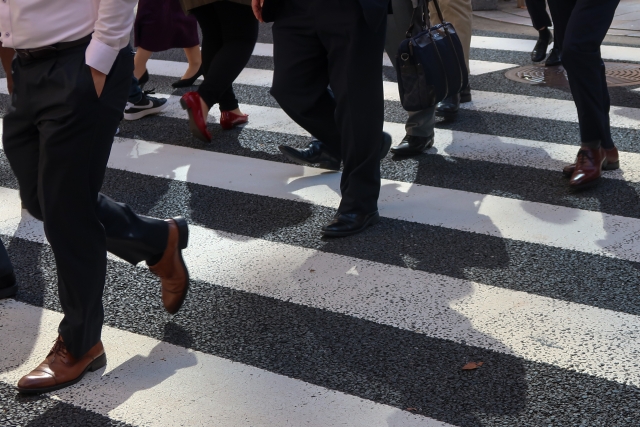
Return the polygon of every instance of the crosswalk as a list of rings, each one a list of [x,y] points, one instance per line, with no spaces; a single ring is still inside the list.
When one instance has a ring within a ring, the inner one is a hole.
[[[438,123],[434,148],[419,158],[401,160],[388,157],[382,163],[381,224],[358,236],[336,240],[322,240],[318,230],[338,205],[340,173],[289,164],[276,152],[278,143],[304,144],[311,137],[288,117],[267,94],[274,70],[249,66],[236,81],[242,111],[251,115],[247,127],[223,133],[215,123],[220,115],[213,109],[210,120],[214,141],[206,145],[189,137],[186,118],[168,84],[182,74],[185,64],[160,57],[149,61],[150,83],[171,104],[161,115],[123,124],[113,146],[103,192],[145,214],[162,217],[184,214],[191,224],[190,245],[185,255],[194,282],[184,308],[176,317],[162,312],[156,282],[143,266],[133,267],[110,255],[103,338],[109,361],[107,367],[75,386],[46,396],[44,404],[18,400],[20,415],[0,407],[0,425],[45,425],[46,415],[54,410],[74,414],[68,425],[193,426],[599,426],[635,426],[640,418],[640,210],[640,149],[634,144],[640,125],[640,100],[631,88],[623,105],[612,105],[611,126],[629,140],[620,141],[622,170],[607,172],[600,187],[581,194],[569,192],[559,170],[575,156],[577,133],[575,105],[563,95],[531,86],[515,94],[509,85],[473,91],[473,103],[465,104],[456,123]],[[0,302],[0,403],[14,400],[10,386],[48,350],[61,317],[56,295],[55,267],[41,224],[21,209],[16,182],[0,149],[0,231],[15,264],[21,287],[17,298]],[[385,128],[397,143],[405,133],[395,82],[385,81]],[[530,50],[531,41],[476,34],[472,52]],[[471,84],[487,78],[498,80],[505,70],[523,64],[475,59],[471,65]],[[607,45],[602,52],[608,59],[640,61],[639,48]],[[527,120],[534,129],[514,127],[507,134],[480,124]],[[271,58],[273,47],[265,37],[254,50],[254,58]],[[557,139],[535,138],[539,124],[559,130]],[[469,361],[484,362],[476,371],[460,369]],[[0,107],[7,109],[7,91],[0,95]]]

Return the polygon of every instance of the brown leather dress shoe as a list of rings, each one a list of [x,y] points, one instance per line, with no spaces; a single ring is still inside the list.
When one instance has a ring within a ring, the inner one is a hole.
[[[588,188],[596,184],[602,175],[602,169],[603,165],[606,161],[606,156],[603,148],[593,148],[581,147],[577,154],[575,170],[571,176],[569,183],[570,187],[577,190]]]
[[[159,262],[149,267],[150,271],[157,275],[161,280],[162,298],[165,309],[171,314],[175,314],[181,307],[186,297],[189,285],[189,276],[187,268],[182,256],[182,250],[186,248],[188,244],[188,225],[185,219],[181,217],[166,220],[169,225],[169,234],[167,246]]]
[[[16,387],[20,393],[44,393],[54,391],[74,384],[78,382],[83,378],[87,371],[92,372],[97,370],[106,365],[106,355],[101,341],[94,346],[83,356],[77,360],[68,352],[60,335],[45,360],[35,369],[32,372],[21,378]]]
[[[618,151],[616,147],[609,149],[604,149],[605,153],[606,160],[602,168],[604,170],[615,170],[619,168],[619,160]],[[568,165],[563,168],[563,175],[569,179],[573,173],[575,169],[575,163]]]

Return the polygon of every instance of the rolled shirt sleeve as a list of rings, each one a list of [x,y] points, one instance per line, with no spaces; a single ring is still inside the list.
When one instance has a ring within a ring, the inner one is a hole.
[[[137,0],[99,0],[97,21],[96,20],[92,39],[86,51],[85,56],[86,64],[103,73],[108,74],[120,50],[128,45],[131,30],[134,20],[134,10]]]

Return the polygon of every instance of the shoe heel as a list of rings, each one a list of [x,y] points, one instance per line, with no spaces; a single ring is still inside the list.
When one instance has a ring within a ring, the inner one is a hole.
[[[179,249],[185,249],[188,245],[188,239],[189,235],[188,224],[185,218],[181,216],[173,218],[177,225],[179,230]]]
[[[184,110],[188,110],[188,106],[184,99],[181,98],[179,102],[180,102],[180,104],[183,109]]]
[[[619,169],[619,161],[615,161],[617,162],[606,162],[605,166],[604,164],[603,166],[603,170],[614,170]]]
[[[102,355],[97,358],[89,365],[88,370],[89,372],[93,372],[105,366],[106,366],[107,362],[106,353],[103,353]]]

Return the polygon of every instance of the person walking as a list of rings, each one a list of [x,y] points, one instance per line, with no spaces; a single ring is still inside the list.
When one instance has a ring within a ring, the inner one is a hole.
[[[191,132],[197,138],[206,142],[211,142],[211,136],[207,128],[208,111],[216,104],[220,104],[220,124],[223,129],[229,130],[248,121],[248,116],[240,110],[232,85],[250,59],[257,41],[259,25],[251,10],[251,0],[181,0],[184,9],[196,17],[202,32],[202,57],[204,80],[197,91],[187,92],[180,100],[183,109],[187,110]]]
[[[137,49],[134,59],[135,68],[134,75],[138,80],[141,88],[149,81],[149,75],[146,65],[153,52],[160,52],[175,48],[183,48],[187,58],[188,67],[181,79],[171,84],[175,88],[191,87],[202,74],[201,66],[202,62],[197,27],[197,22],[194,17],[185,15],[183,11],[179,0],[139,0],[136,18],[134,22],[134,34],[135,40],[134,45]]]
[[[567,73],[571,91],[577,109],[581,141],[575,163],[567,166],[563,170],[563,175],[570,177],[569,186],[577,190],[585,189],[597,184],[602,175],[602,170],[619,169],[618,151],[611,137],[609,112],[610,100],[605,73],[605,65],[601,56],[600,47],[610,27],[620,0],[568,0],[556,3],[556,8],[552,11],[555,24],[564,30],[562,48],[562,63]]]
[[[253,8],[257,18],[263,20],[262,12],[271,10],[274,15],[265,17],[274,19],[273,29],[274,51],[274,75],[271,93],[286,113],[298,124],[316,138],[305,150],[280,145],[281,152],[290,160],[303,165],[317,164],[338,171],[341,161],[344,165],[340,186],[342,198],[334,219],[322,228],[324,235],[336,237],[346,236],[360,232],[379,221],[377,202],[380,190],[380,160],[388,154],[392,138],[383,132],[384,109],[382,75],[382,59],[389,0],[264,0],[253,0]]]
[[[472,5],[471,0],[438,0],[445,19],[453,25],[461,42],[465,59],[467,70],[470,71],[469,64],[470,49],[472,32]],[[460,104],[472,101],[470,83],[467,87],[462,89],[459,93],[450,95],[442,101],[436,107],[436,115],[449,120],[455,119],[459,111]],[[435,24],[441,23],[432,0],[429,5],[429,13],[431,22]]]
[[[18,381],[17,390],[23,393],[36,393],[53,391],[76,383],[88,372],[106,365],[106,354],[100,337],[104,316],[102,296],[105,283],[107,250],[132,264],[144,261],[160,279],[164,306],[169,313],[177,312],[185,299],[189,283],[188,272],[181,255],[188,242],[188,226],[182,217],[162,220],[136,215],[130,208],[99,193],[115,133],[127,100],[133,69],[133,51],[129,44],[135,0],[69,0],[62,2],[32,0],[0,3],[0,25],[3,46],[15,48],[17,56],[13,63],[14,89],[9,111],[4,118],[3,141],[4,151],[19,184],[19,192],[23,205],[31,215],[44,222],[44,230],[56,261],[60,303],[64,316],[58,328],[58,336],[52,349],[40,365]]]
[[[540,62],[546,59],[545,66],[553,66],[561,64],[561,57],[562,35],[556,31],[555,44],[554,42],[554,36],[549,28],[553,26],[552,19],[547,12],[547,1],[545,0],[526,0],[526,5],[531,18],[533,27],[539,32],[538,39],[531,54],[531,58],[533,62]],[[549,6],[553,15],[553,5],[559,0],[548,0]],[[548,47],[552,42],[554,45],[547,58],[547,51]]]
[[[408,117],[405,127],[406,135],[398,145],[390,149],[395,156],[411,156],[418,155],[433,146],[434,142],[436,114],[449,119],[454,118],[459,111],[460,103],[471,101],[471,93],[469,85],[459,93],[450,95],[438,105],[419,111],[408,112]],[[395,58],[400,44],[406,37],[406,32],[410,25],[415,8],[419,6],[419,0],[391,0],[393,13],[389,15],[387,19],[388,23],[385,47],[387,53],[396,67]],[[453,24],[461,41],[467,67],[469,67],[469,54],[471,38],[471,4],[469,0],[441,0],[440,3],[445,19]],[[434,7],[430,6],[429,19],[438,19]],[[414,35],[420,30],[414,27]]]

